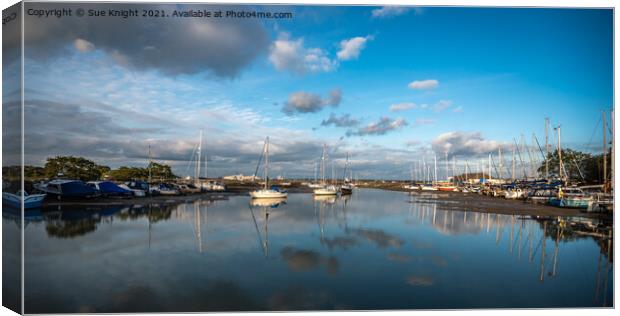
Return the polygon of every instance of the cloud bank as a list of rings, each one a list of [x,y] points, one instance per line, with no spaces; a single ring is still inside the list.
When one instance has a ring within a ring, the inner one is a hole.
[[[134,18],[124,19],[120,17],[90,18],[82,18],[75,16],[67,16],[60,19],[43,19],[26,15],[25,20],[25,44],[26,58],[44,60],[70,54],[72,49],[82,53],[98,50],[102,51],[114,61],[127,68],[141,70],[157,70],[168,75],[192,74],[204,72],[210,72],[221,77],[235,77],[259,55],[267,51],[269,44],[268,36],[261,22],[255,19],[222,19],[218,20],[185,18],[181,19],[167,19],[164,24],[160,20]],[[25,6],[40,9],[76,8],[103,10],[109,9],[109,4],[30,3]],[[121,10],[164,9],[170,12],[174,10],[184,10],[183,5],[148,5],[115,3],[114,8]],[[225,6],[208,6],[208,10],[226,10]]]

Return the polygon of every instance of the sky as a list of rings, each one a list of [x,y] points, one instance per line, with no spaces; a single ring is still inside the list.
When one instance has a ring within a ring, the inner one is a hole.
[[[546,116],[554,127],[561,123],[562,147],[598,152],[602,144],[601,111],[613,109],[612,10],[599,9],[571,9],[335,6],[238,6],[90,4],[88,8],[187,10],[191,9],[284,12],[293,13],[290,19],[175,18],[63,17],[40,18],[28,15],[25,20],[25,163],[43,166],[47,157],[58,155],[80,155],[111,167],[147,165],[149,144],[154,160],[171,164],[178,175],[193,174],[192,156],[201,128],[204,132],[203,147],[210,176],[253,173],[266,136],[270,137],[271,176],[312,177],[324,143],[328,146],[329,165],[340,175],[347,153],[355,178],[409,179],[411,167],[418,172],[422,159],[428,163],[437,156],[441,167],[446,154],[461,167],[467,161],[471,168],[501,150],[510,155],[516,139],[532,144],[533,133],[544,146]],[[5,74],[18,73],[19,60],[4,52]],[[18,101],[15,88],[4,84],[4,99]],[[78,5],[28,4],[31,8],[74,7]],[[540,159],[539,147],[532,147],[532,154]]]

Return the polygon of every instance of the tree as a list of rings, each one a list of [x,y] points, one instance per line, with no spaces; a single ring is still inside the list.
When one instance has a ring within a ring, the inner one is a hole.
[[[583,182],[591,184],[594,183],[603,183],[603,170],[602,166],[603,162],[603,155],[594,155],[570,149],[562,149],[562,159],[565,173],[564,176],[571,182]],[[549,173],[550,177],[559,177],[559,158],[558,151],[556,150],[548,155],[549,165]],[[545,163],[543,160],[537,171],[544,175],[545,169]],[[608,153],[607,163],[608,165],[608,178],[611,171],[611,160]]]
[[[46,177],[51,178],[56,176],[59,174],[63,174],[67,177],[73,179],[79,179],[84,181],[97,180],[101,178],[110,171],[109,167],[97,164],[90,160],[82,157],[66,156],[57,156],[52,158],[48,158],[44,168],[44,173]]]
[[[149,175],[149,168],[131,167],[123,166],[110,172],[110,176],[114,179],[120,181],[124,181],[138,179],[147,180]],[[152,162],[150,165],[151,167],[151,176],[153,180],[162,179],[169,179],[176,178],[176,175],[173,174],[170,166],[165,164],[160,164]]]
[[[170,166],[165,164],[160,164],[153,162],[152,161],[149,165],[151,169],[151,175],[153,179],[169,179],[176,178],[177,176],[173,174]]]
[[[145,168],[121,166],[121,167],[110,172],[110,177],[116,180],[121,181],[125,181],[137,179],[148,179],[148,169]]]

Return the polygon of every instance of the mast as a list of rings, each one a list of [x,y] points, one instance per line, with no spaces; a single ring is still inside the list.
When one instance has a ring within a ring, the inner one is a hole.
[[[317,163],[318,162],[314,161],[314,183],[317,183]]]
[[[511,179],[512,177],[512,182],[516,181],[515,180],[516,162],[516,158],[515,154],[516,150],[516,148],[513,144],[512,149],[512,174]]]
[[[198,181],[199,181],[200,177],[201,160],[202,142],[203,130],[200,130],[200,135],[199,139],[198,150],[196,166],[196,171],[195,180]]]
[[[453,182],[455,186],[456,184],[456,164],[455,157],[453,154],[453,159],[452,174]]]
[[[437,181],[437,158],[435,154],[434,159],[434,181]]]
[[[502,179],[503,168],[503,164],[501,152],[501,146],[498,146],[498,151],[499,167],[499,171],[498,178]]]
[[[607,194],[607,143],[606,136],[607,132],[606,119],[605,111],[603,109],[602,113],[603,135],[603,192]]]
[[[549,158],[548,160],[549,152],[549,138],[548,134],[549,126],[549,117],[545,118],[545,167],[545,178],[548,182],[549,178]]]
[[[268,186],[268,182],[269,176],[268,178],[269,162],[269,137],[266,137],[265,150],[265,168],[264,166],[265,179],[264,190],[267,190]]]
[[[492,177],[491,174],[491,155],[489,152],[488,161],[488,175],[490,181]]]
[[[321,166],[320,164],[321,174],[321,184],[324,185],[325,185],[325,164],[325,160],[326,144],[324,144],[323,149],[321,160]]]
[[[152,179],[152,167],[151,150],[151,145],[149,142],[148,147],[148,156],[149,160],[148,169],[148,180],[149,184],[151,183]]]
[[[448,163],[449,165],[448,156],[448,151],[446,151],[445,154],[445,179],[446,183],[448,181],[449,173],[449,168]]]
[[[563,170],[562,151],[561,146],[561,125],[559,125],[556,127],[557,133],[557,146],[559,161],[559,174],[560,180],[563,180],[564,179]]]

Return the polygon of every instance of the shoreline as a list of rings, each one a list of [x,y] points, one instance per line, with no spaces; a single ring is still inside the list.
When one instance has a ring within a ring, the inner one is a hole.
[[[541,204],[536,204],[520,200],[512,200],[470,193],[433,191],[411,191],[400,188],[393,188],[361,187],[361,189],[374,190],[381,190],[405,193],[415,198],[417,203],[431,203],[436,204],[443,209],[459,211],[513,215],[521,215],[551,217],[555,216],[592,218],[607,221],[613,221],[613,213],[602,213],[584,212],[579,209],[562,208]],[[96,206],[148,204],[156,203],[163,204],[170,204],[189,203],[198,200],[226,200],[232,196],[247,196],[249,191],[255,187],[240,187],[236,186],[225,192],[212,192],[175,196],[162,196],[119,198],[105,198],[56,201],[52,200],[43,202],[43,207],[64,206],[77,206],[81,205]],[[313,189],[306,187],[291,187],[287,188],[291,194],[311,194]],[[356,189],[353,194],[359,194],[359,189]]]

